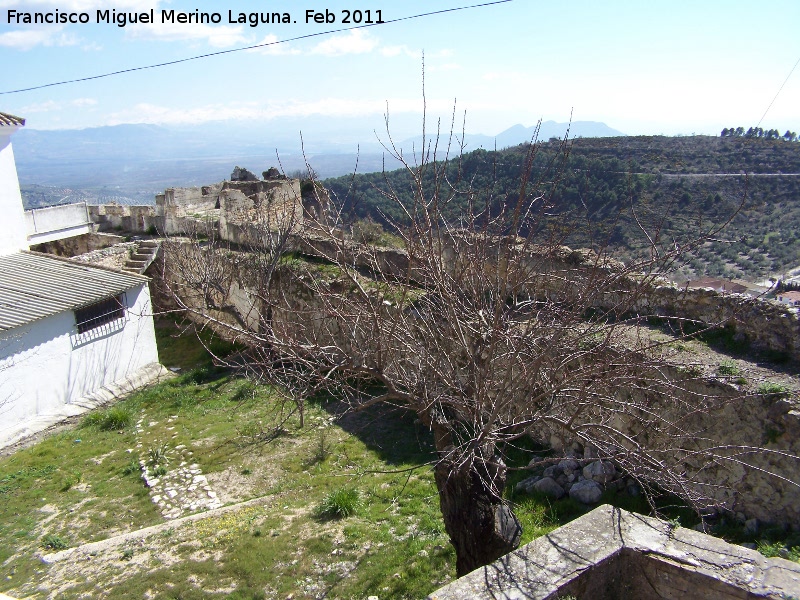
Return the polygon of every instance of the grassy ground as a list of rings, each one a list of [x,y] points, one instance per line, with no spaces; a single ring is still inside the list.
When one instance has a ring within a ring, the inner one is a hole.
[[[167,336],[173,326],[161,324],[159,336],[164,363],[184,368],[181,377],[131,396],[99,417],[87,417],[82,426],[53,436],[0,461],[0,590],[22,596],[71,598],[110,595],[115,598],[300,597],[422,597],[454,576],[454,555],[442,527],[432,475],[428,468],[412,468],[431,460],[431,438],[406,415],[377,410],[336,418],[337,405],[317,403],[306,406],[306,425],[301,429],[296,415],[286,418],[288,410],[269,389],[215,370],[189,340]],[[116,561],[95,565],[43,564],[38,555],[164,522],[136,469],[136,439],[143,441],[142,452],[161,446],[187,445],[214,488],[227,503],[268,496],[269,503],[178,528],[120,551]],[[355,491],[355,513],[342,519],[317,513],[323,499],[344,487]],[[131,425],[141,418],[150,425],[139,435]]]
[[[165,365],[182,368],[179,378],[143,391],[102,412],[87,416],[80,427],[57,434],[0,461],[0,591],[37,598],[317,598],[422,598],[455,576],[455,557],[442,525],[432,471],[424,465],[433,459],[432,437],[410,415],[378,408],[360,413],[339,414],[336,402],[315,402],[306,406],[305,427],[274,391],[214,368],[203,347],[168,320],[158,324],[159,352]],[[264,503],[169,529],[80,563],[68,560],[49,565],[41,562],[40,555],[164,522],[139,474],[138,459],[152,449],[186,445],[222,501],[229,504],[262,497]],[[515,470],[510,477],[509,495],[525,528],[523,544],[586,512],[587,508],[568,499],[557,502],[534,496],[513,497],[513,485],[529,473]],[[647,511],[647,504],[624,494],[612,494],[603,499],[629,509]],[[511,463],[526,464],[534,447],[511,452]],[[782,542],[766,539],[764,552],[793,552]],[[231,349],[207,336],[204,342],[218,353]],[[669,514],[691,526],[691,516],[683,509]],[[739,542],[740,529],[720,532]],[[140,418],[147,426],[140,432],[133,426]]]

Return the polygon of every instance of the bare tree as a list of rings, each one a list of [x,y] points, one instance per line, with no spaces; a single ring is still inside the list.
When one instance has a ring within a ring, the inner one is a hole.
[[[695,417],[715,410],[717,398],[697,391],[690,374],[678,373],[662,359],[661,342],[652,340],[646,328],[645,298],[664,272],[715,229],[700,233],[692,240],[663,240],[659,230],[640,225],[650,256],[624,265],[608,256],[600,239],[591,250],[573,251],[562,244],[569,233],[587,224],[576,214],[559,213],[554,193],[570,147],[566,141],[545,169],[531,173],[540,145],[531,143],[515,195],[498,195],[491,184],[479,189],[461,175],[462,148],[450,136],[428,138],[411,158],[389,142],[386,149],[406,167],[409,190],[385,189],[386,198],[402,216],[391,224],[405,247],[394,251],[355,243],[342,234],[340,217],[314,229],[314,236],[294,235],[296,227],[275,227],[275,218],[255,210],[248,218],[253,234],[237,248],[213,239],[203,245],[183,244],[168,252],[167,277],[181,307],[249,346],[248,369],[290,391],[296,401],[323,390],[338,395],[356,411],[383,402],[410,409],[433,432],[437,457],[434,467],[444,524],[457,553],[457,571],[460,576],[503,555],[518,546],[521,529],[513,510],[502,498],[508,474],[503,454],[508,445],[534,431],[541,437],[554,434],[593,448],[599,458],[612,460],[644,485],[674,492],[699,507],[715,503],[715,489],[697,476],[708,463],[736,456],[705,439]],[[324,258],[323,265],[284,258],[289,250]]]

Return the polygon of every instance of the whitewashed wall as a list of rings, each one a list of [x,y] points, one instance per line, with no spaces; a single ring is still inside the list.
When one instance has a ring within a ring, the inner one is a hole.
[[[11,135],[18,127],[0,127],[0,255],[4,255],[19,251],[28,249],[27,230],[12,146],[11,141]]]
[[[105,325],[95,330],[78,335],[73,312],[69,310],[0,335],[0,440],[4,438],[3,431],[10,431],[33,417],[62,412],[66,404],[70,404],[106,385],[120,381],[147,365],[158,361],[149,291],[147,284],[126,291],[127,310],[124,321]]]

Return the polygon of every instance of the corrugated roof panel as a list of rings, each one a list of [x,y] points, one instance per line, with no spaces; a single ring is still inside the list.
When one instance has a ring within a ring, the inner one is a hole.
[[[24,118],[19,117],[6,113],[0,112],[0,126],[24,126],[25,122]]]
[[[88,265],[50,256],[27,252],[20,252],[0,257],[0,330],[8,330],[63,311],[79,308],[141,285],[147,281],[146,277]]]

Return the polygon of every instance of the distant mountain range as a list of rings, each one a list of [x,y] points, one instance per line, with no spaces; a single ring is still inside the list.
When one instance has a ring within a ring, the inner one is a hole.
[[[100,190],[105,196],[142,198],[171,186],[201,185],[229,177],[234,166],[239,165],[258,173],[280,162],[286,172],[306,169],[306,159],[318,175],[323,178],[351,173],[357,167],[361,173],[395,169],[397,164],[390,160],[384,165],[384,150],[377,138],[387,138],[369,129],[362,120],[311,117],[303,119],[281,119],[263,123],[217,122],[188,126],[162,126],[143,124],[132,124],[74,130],[37,130],[24,128],[15,135],[13,142],[20,182],[26,189],[33,185]],[[530,141],[536,127],[516,125],[494,136],[467,133],[465,140],[466,150],[503,148]],[[591,122],[559,123],[549,121],[542,123],[538,138],[563,137],[569,128],[569,137],[619,136],[624,134],[601,123]],[[419,138],[404,136],[398,146],[409,152],[422,144]],[[399,132],[415,131],[415,125],[407,118],[399,120]]]

